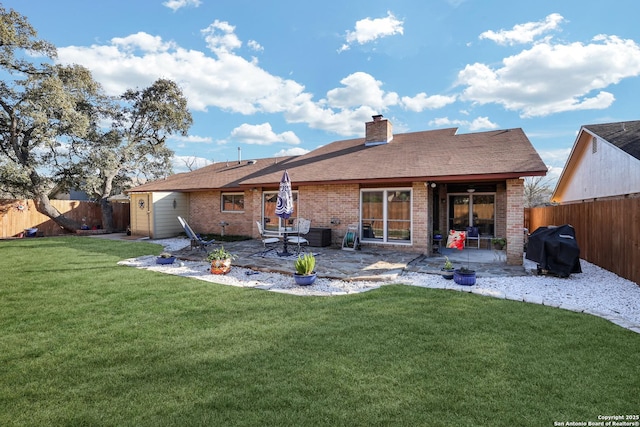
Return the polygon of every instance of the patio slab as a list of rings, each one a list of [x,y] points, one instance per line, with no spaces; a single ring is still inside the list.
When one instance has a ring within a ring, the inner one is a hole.
[[[440,274],[440,270],[445,261],[445,255],[441,254],[430,256],[414,252],[384,248],[363,246],[361,250],[349,251],[333,247],[311,247],[307,249],[316,255],[316,270],[319,277],[344,280],[374,280],[387,281],[396,279],[406,272],[433,274]],[[447,255],[456,268],[465,266],[476,271],[478,277],[503,277],[524,276],[532,273],[523,266],[511,266],[506,264],[503,257],[491,250],[466,249]],[[239,242],[225,242],[221,245],[239,257],[232,264],[256,270],[289,274],[294,272],[293,264],[295,257],[279,257],[273,251],[265,256],[261,256],[262,244],[256,240]],[[194,260],[204,259],[205,252],[187,249],[173,253],[180,258]]]
[[[533,274],[530,267],[506,265],[503,251],[468,248],[461,251],[442,248],[440,253],[430,256],[420,253],[389,248],[363,246],[361,250],[345,250],[330,246],[328,247],[310,247],[306,249],[314,253],[317,259],[316,268],[319,277],[352,281],[366,280],[371,281],[383,281],[396,280],[406,272],[433,274],[439,274],[446,256],[450,259],[456,268],[467,267],[476,271],[477,277],[505,277],[524,276]],[[237,259],[233,261],[234,265],[259,271],[292,274],[295,255],[290,257],[280,257],[273,251],[265,256],[261,256],[263,249],[262,244],[258,239],[235,242],[217,242],[213,245],[214,249],[222,245],[231,252],[237,255]],[[202,250],[192,249],[187,245],[182,249],[172,253],[180,259],[198,261],[204,259],[206,253]],[[137,238],[121,233],[99,235],[99,238],[120,239],[132,240]],[[143,239],[152,243],[155,240]]]

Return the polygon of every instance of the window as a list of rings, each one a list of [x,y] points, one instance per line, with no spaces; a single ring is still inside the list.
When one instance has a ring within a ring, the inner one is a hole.
[[[390,189],[378,190],[362,190],[361,195],[361,239],[389,243],[411,243],[411,189]]]
[[[221,208],[222,212],[244,212],[244,193],[223,193],[222,195]]]
[[[298,191],[292,191],[294,211],[291,217],[286,220],[286,221],[282,219],[275,214],[275,210],[277,205],[277,198],[278,194],[277,190],[272,192],[263,192],[263,226],[265,230],[272,231],[279,231],[280,227],[290,226],[294,224],[298,214]]]

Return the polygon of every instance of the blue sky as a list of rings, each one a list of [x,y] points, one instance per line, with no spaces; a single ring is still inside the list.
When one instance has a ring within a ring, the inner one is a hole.
[[[637,110],[640,81],[640,27],[636,24],[640,5],[636,0],[594,1],[433,0],[363,1],[321,1],[123,0],[97,1],[75,0],[11,0],[2,3],[26,16],[40,36],[58,46],[59,62],[84,64],[109,94],[118,95],[128,88],[143,88],[158,78],[169,78],[179,83],[188,99],[195,122],[188,137],[168,141],[176,154],[175,171],[214,162],[238,160],[238,146],[243,160],[308,152],[331,141],[364,136],[364,123],[380,113],[393,122],[395,134],[456,126],[459,133],[522,127],[554,176],[559,175],[581,125],[640,119]]]

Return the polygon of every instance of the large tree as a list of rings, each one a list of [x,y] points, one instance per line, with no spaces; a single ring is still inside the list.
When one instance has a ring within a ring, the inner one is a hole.
[[[150,86],[141,90],[128,89],[106,114],[111,120],[111,126],[105,129],[96,127],[87,138],[79,139],[74,142],[74,152],[82,158],[81,166],[83,181],[80,186],[101,202],[104,228],[110,231],[112,227],[112,207],[108,200],[115,187],[120,189],[128,184],[132,178],[156,179],[172,173],[171,159],[174,153],[166,146],[166,139],[169,135],[176,134],[186,135],[192,123],[192,118],[187,108],[187,101],[178,85],[171,80],[159,79]]]
[[[88,70],[79,66],[43,65],[29,69],[29,74],[20,73],[22,78],[0,80],[0,190],[5,193],[34,199],[37,210],[51,218],[62,227],[71,231],[78,228],[79,224],[67,218],[51,205],[49,195],[58,183],[72,180],[70,176],[74,168],[67,154],[69,137],[79,138],[86,135],[92,121],[94,106],[100,103],[99,85],[93,80]]]
[[[73,188],[84,188],[101,202],[105,229],[112,229],[112,209],[108,201],[114,186],[121,186],[133,176],[142,174],[151,179],[171,172],[170,158],[173,154],[165,144],[167,136],[173,133],[185,134],[193,121],[186,107],[187,102],[176,84],[162,78],[144,90],[128,90],[118,100],[106,97],[87,69],[77,65],[64,66],[47,63],[34,64],[28,61],[25,53],[38,54],[50,60],[55,58],[55,46],[37,39],[37,34],[24,17],[13,11],[7,12],[0,4],[0,69],[6,76],[0,83],[0,193],[34,199],[38,211],[48,216],[66,230],[75,231],[82,225],[64,216],[51,205],[49,198],[52,192]]]

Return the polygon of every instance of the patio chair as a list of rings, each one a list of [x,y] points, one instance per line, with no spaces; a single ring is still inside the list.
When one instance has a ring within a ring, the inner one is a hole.
[[[480,249],[480,238],[479,231],[478,227],[467,227],[466,230],[467,231],[466,236],[466,242],[468,242],[471,240],[476,240],[477,242],[477,248]]]
[[[280,237],[275,237],[275,235],[270,235],[266,233],[262,225],[259,221],[256,221],[262,244],[264,249],[261,256],[263,256],[270,251],[275,249],[280,241]]]
[[[191,249],[195,248],[200,249],[206,250],[206,248],[214,243],[216,239],[206,240],[202,239],[198,234],[196,234],[186,221],[182,217],[178,216],[177,218],[191,242]]]
[[[291,236],[287,238],[288,243],[297,244],[298,248],[297,252],[300,253],[303,245],[309,245],[309,242],[304,236],[308,234],[310,229],[311,221],[303,218],[299,218],[297,222],[298,236]]]

